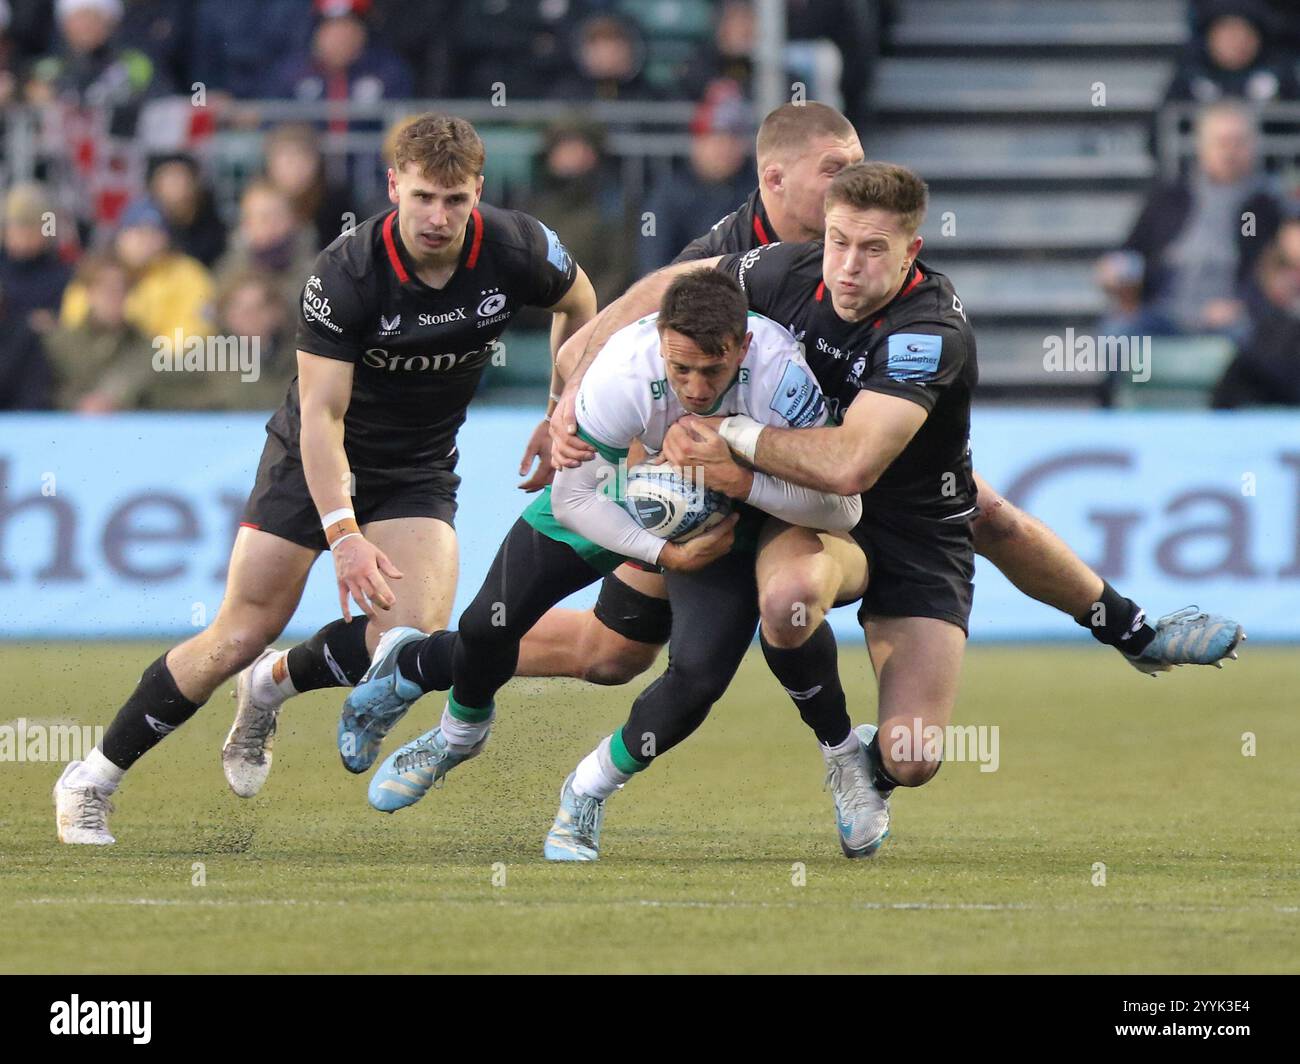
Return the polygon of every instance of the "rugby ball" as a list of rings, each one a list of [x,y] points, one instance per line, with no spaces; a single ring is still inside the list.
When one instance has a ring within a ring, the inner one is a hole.
[[[720,492],[702,487],[699,482],[668,465],[643,463],[629,469],[623,500],[624,508],[643,529],[658,537],[677,542],[691,539],[722,521],[732,510],[732,500]]]

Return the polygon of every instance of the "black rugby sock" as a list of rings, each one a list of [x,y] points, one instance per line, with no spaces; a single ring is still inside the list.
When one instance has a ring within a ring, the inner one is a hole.
[[[793,700],[803,720],[814,732],[819,742],[827,746],[837,746],[847,738],[851,727],[844,693],[838,672],[836,641],[828,623],[824,620],[805,643],[796,648],[779,648],[771,646],[760,634],[762,650],[770,670]]]
[[[865,748],[867,756],[872,785],[882,797],[888,798],[894,789],[901,784],[888,771],[884,766],[879,747],[879,730]]]
[[[202,704],[190,701],[180,692],[167,666],[165,654],[145,669],[139,682],[106,731],[100,745],[103,756],[123,770],[129,769],[137,760],[197,712]]]
[[[452,687],[453,673],[453,657],[457,640],[457,632],[449,630],[443,630],[432,634],[420,641],[413,641],[402,648],[398,654],[398,667],[403,677],[416,683],[424,692],[445,691]]]
[[[1146,623],[1144,611],[1133,601],[1121,595],[1107,582],[1103,581],[1103,590],[1100,599],[1090,607],[1089,611],[1075,619],[1077,623],[1089,629],[1094,638],[1103,644],[1115,647],[1128,655],[1138,655],[1154,640],[1155,630]]]
[[[318,689],[356,686],[369,666],[370,656],[365,640],[368,619],[363,616],[347,621],[340,618],[326,625],[306,641],[290,649],[284,659],[295,690],[300,693]]]

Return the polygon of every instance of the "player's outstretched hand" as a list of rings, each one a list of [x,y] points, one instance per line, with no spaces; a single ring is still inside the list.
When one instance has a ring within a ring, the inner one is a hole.
[[[550,426],[547,420],[542,420],[532,432],[521,461],[518,474],[528,478],[517,486],[522,490],[530,493],[539,491],[551,482],[556,471],[551,461],[551,452],[552,448]],[[529,476],[529,473],[536,459],[536,467]]]
[[[740,515],[733,513],[712,528],[685,542],[667,543],[660,554],[658,562],[667,569],[682,572],[696,571],[705,567],[730,551],[734,542],[734,530]]]
[[[576,405],[577,387],[566,387],[552,415],[550,425],[551,451],[551,464],[556,469],[573,468],[594,457],[596,450],[580,438],[577,434]]]
[[[381,550],[362,536],[350,536],[336,545],[332,552],[335,565],[340,604],[345,621],[351,621],[349,595],[369,618],[378,621],[378,610],[388,611],[396,602],[385,578],[401,579],[402,575]]]

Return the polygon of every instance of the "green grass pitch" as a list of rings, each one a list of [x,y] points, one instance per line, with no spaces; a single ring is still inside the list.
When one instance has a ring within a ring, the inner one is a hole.
[[[139,764],[116,799],[114,848],[61,847],[55,840],[50,793],[59,765],[4,762],[0,828],[0,971],[13,972],[795,971],[800,972],[1295,972],[1300,915],[1297,674],[1295,648],[1249,646],[1226,670],[1183,669],[1154,681],[1132,671],[1111,651],[1082,642],[1076,647],[974,647],[967,656],[957,722],[1000,727],[999,771],[953,762],[924,788],[895,795],[893,835],[875,860],[852,862],[840,856],[816,745],[754,651],[703,729],[610,801],[598,865],[550,866],[539,853],[564,775],[624,714],[637,685],[611,690],[568,681],[516,681],[503,692],[489,749],[414,808],[389,816],[369,810],[363,778],[345,773],[333,748],[340,693],[320,691],[289,704],[282,717],[274,770],[261,796],[245,802],[227,791],[218,755],[234,706],[223,689],[194,720]],[[149,644],[0,646],[8,706],[4,718],[105,723],[158,648]],[[865,652],[845,646],[841,658],[855,722],[875,718]],[[435,695],[419,704],[394,737],[403,740],[428,727],[442,705]],[[1255,735],[1255,756],[1242,755],[1246,732]]]

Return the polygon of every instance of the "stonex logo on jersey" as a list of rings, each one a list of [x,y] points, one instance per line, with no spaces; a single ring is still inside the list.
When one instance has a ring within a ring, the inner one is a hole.
[[[939,366],[942,350],[943,337],[924,334],[900,333],[889,336],[887,343],[885,372],[891,378],[898,381],[922,381],[934,375]]]
[[[362,363],[371,368],[390,371],[437,372],[455,369],[474,368],[492,358],[494,365],[502,364],[496,360],[499,353],[504,352],[504,345],[495,340],[484,347],[465,352],[447,352],[430,355],[390,353],[386,348],[369,348],[364,353]]]
[[[790,359],[784,368],[780,382],[769,404],[770,408],[795,428],[809,427],[817,421],[824,408],[823,396],[813,379],[805,369]]]

